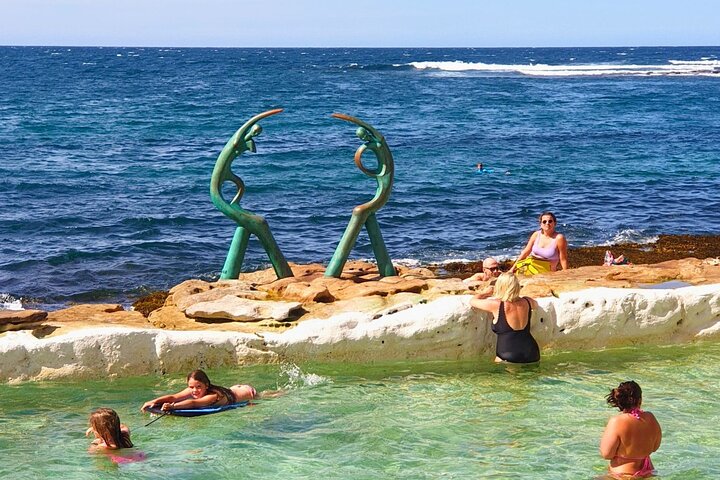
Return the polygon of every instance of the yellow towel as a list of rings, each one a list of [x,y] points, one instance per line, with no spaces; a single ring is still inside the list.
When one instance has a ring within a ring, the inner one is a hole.
[[[538,274],[547,273],[551,271],[551,266],[550,262],[546,260],[542,260],[534,258],[527,258],[520,261],[515,264],[515,270],[517,274],[529,276]]]

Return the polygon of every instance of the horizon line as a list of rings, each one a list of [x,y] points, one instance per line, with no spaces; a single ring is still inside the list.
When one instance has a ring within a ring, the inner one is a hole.
[[[604,45],[580,46],[576,45],[560,46],[223,46],[175,45],[117,45],[111,44],[105,45],[59,44],[55,45],[45,44],[1,44],[0,48],[178,48],[201,49],[404,49],[521,49],[556,49],[579,48],[720,48],[720,45]]]

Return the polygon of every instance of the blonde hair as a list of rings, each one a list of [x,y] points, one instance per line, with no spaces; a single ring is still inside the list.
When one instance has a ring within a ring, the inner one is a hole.
[[[505,272],[498,277],[495,284],[493,296],[502,301],[509,302],[513,302],[520,298],[520,284],[514,273],[510,272]]]

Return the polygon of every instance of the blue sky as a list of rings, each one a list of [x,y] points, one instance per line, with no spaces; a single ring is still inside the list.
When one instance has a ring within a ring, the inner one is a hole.
[[[184,46],[293,47],[364,46],[369,47],[532,46],[630,46],[653,45],[720,45],[720,0],[492,0],[368,0],[362,1],[320,0],[0,0],[0,45]]]

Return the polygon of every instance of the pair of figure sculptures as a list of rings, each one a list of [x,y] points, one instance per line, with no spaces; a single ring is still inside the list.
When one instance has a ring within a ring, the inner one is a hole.
[[[277,243],[265,218],[243,209],[239,204],[245,190],[244,181],[231,170],[232,162],[245,151],[256,152],[255,139],[263,131],[258,122],[266,117],[280,113],[283,109],[275,109],[258,114],[246,122],[229,140],[218,157],[211,179],[210,191],[213,204],[224,214],[233,220],[237,226],[221,275],[221,279],[237,278],[240,273],[250,235],[255,235],[266,252],[278,278],[292,277],[293,273]],[[325,271],[325,276],[339,278],[350,253],[363,226],[366,228],[381,276],[391,276],[396,274],[382,237],[375,213],[389,200],[394,174],[394,164],[392,155],[383,136],[369,124],[348,115],[335,113],[331,116],[359,125],[355,133],[364,142],[356,151],[354,159],[357,167],[365,174],[378,180],[376,194],[370,201],[354,208],[348,225]],[[228,202],[221,193],[224,182],[232,182],[237,188],[237,194]],[[377,157],[377,167],[369,170],[362,162],[362,156],[368,149]]]

